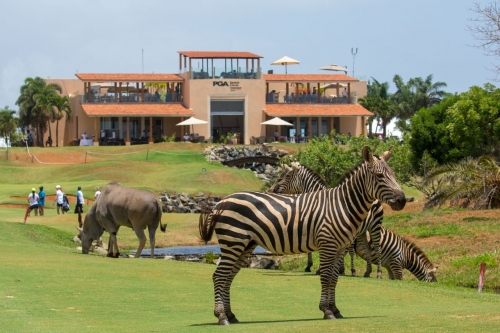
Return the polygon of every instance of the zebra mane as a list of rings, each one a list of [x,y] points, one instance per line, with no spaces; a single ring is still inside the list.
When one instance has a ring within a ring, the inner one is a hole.
[[[337,185],[338,186],[342,185],[351,175],[355,174],[358,170],[365,162],[366,161],[362,161],[354,167],[346,172],[340,179]],[[376,159],[380,160],[380,157],[377,155],[373,155]]]
[[[406,244],[411,251],[415,253],[415,255],[425,262],[431,266],[429,267],[434,267],[432,263],[427,256],[416,244],[409,240],[403,237],[401,237],[402,241]]]
[[[304,165],[301,165],[301,167],[305,169],[305,171],[312,175],[313,178],[314,176],[314,180],[326,187],[328,187],[328,185],[324,179],[320,174],[315,171]]]

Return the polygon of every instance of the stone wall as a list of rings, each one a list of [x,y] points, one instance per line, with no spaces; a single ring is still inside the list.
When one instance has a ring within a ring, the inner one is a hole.
[[[227,145],[211,146],[205,149],[204,154],[207,160],[213,162],[221,162],[229,161],[245,157],[258,157],[263,156],[275,158],[281,158],[287,154],[286,151],[264,145],[248,147]],[[222,199],[219,197],[212,197],[208,198],[203,192],[193,197],[186,193],[178,193],[170,194],[165,192],[160,194],[160,198],[164,213],[200,213],[203,207],[208,204],[209,208]],[[262,163],[254,163],[242,164],[238,167],[250,170],[260,179],[265,182],[275,177],[281,172],[281,168],[277,165]]]

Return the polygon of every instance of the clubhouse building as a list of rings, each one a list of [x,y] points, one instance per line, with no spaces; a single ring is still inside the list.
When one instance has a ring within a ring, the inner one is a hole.
[[[344,74],[273,74],[271,70],[266,74],[261,73],[262,57],[249,52],[225,52],[181,51],[179,55],[179,73],[165,74],[139,74],[77,73],[75,79],[47,79],[47,83],[57,83],[63,88],[63,94],[70,97],[73,115],[69,121],[59,120],[59,145],[98,144],[130,144],[159,142],[165,137],[173,137],[178,141],[184,141],[184,136],[190,135],[190,140],[201,142],[218,142],[222,136],[232,133],[239,144],[273,142],[276,130],[281,141],[303,142],[312,137],[330,133],[334,128],[338,134],[366,135],[366,119],[373,114],[358,104],[358,99],[367,94],[367,83]],[[261,125],[261,123],[274,117],[278,117],[294,126]],[[177,124],[191,117],[195,117],[205,123],[177,127]],[[79,141],[84,131],[91,140]],[[53,136],[55,140],[55,124],[51,124]]]

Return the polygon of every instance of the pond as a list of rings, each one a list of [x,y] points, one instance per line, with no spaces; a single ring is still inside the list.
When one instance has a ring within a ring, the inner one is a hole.
[[[221,254],[219,245],[207,245],[205,246],[183,246],[160,248],[155,248],[155,256],[168,255],[173,255],[171,256],[180,255],[204,255],[208,252],[212,252],[214,254]],[[265,254],[269,252],[258,245],[257,247],[253,252],[253,254]],[[151,254],[149,249],[144,248],[141,255],[148,256]],[[135,254],[135,249],[131,254]]]

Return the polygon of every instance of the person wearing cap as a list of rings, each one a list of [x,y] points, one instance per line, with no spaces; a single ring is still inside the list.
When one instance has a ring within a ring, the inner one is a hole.
[[[28,198],[29,207],[27,208],[26,213],[24,219],[24,223],[26,223],[26,220],[30,213],[34,208],[35,212],[35,215],[38,216],[38,203],[39,197],[37,193],[35,188],[32,188]]]
[[[100,187],[96,187],[95,189],[96,191],[94,195],[95,200],[97,200],[99,196],[101,193],[100,189],[98,188]]]
[[[38,194],[39,198],[38,203],[38,208],[40,216],[42,216],[44,215],[44,211],[45,197],[46,196],[45,193],[43,186],[40,186],[39,189],[40,190]]]
[[[53,204],[57,203],[57,214],[60,214],[60,211],[64,201],[64,193],[63,193],[60,185],[56,185],[56,196],[55,200]],[[64,214],[64,211],[61,212]]]
[[[81,188],[79,185],[76,195],[76,201],[74,214],[80,213],[83,213],[83,207],[84,199],[83,194],[81,190]]]

